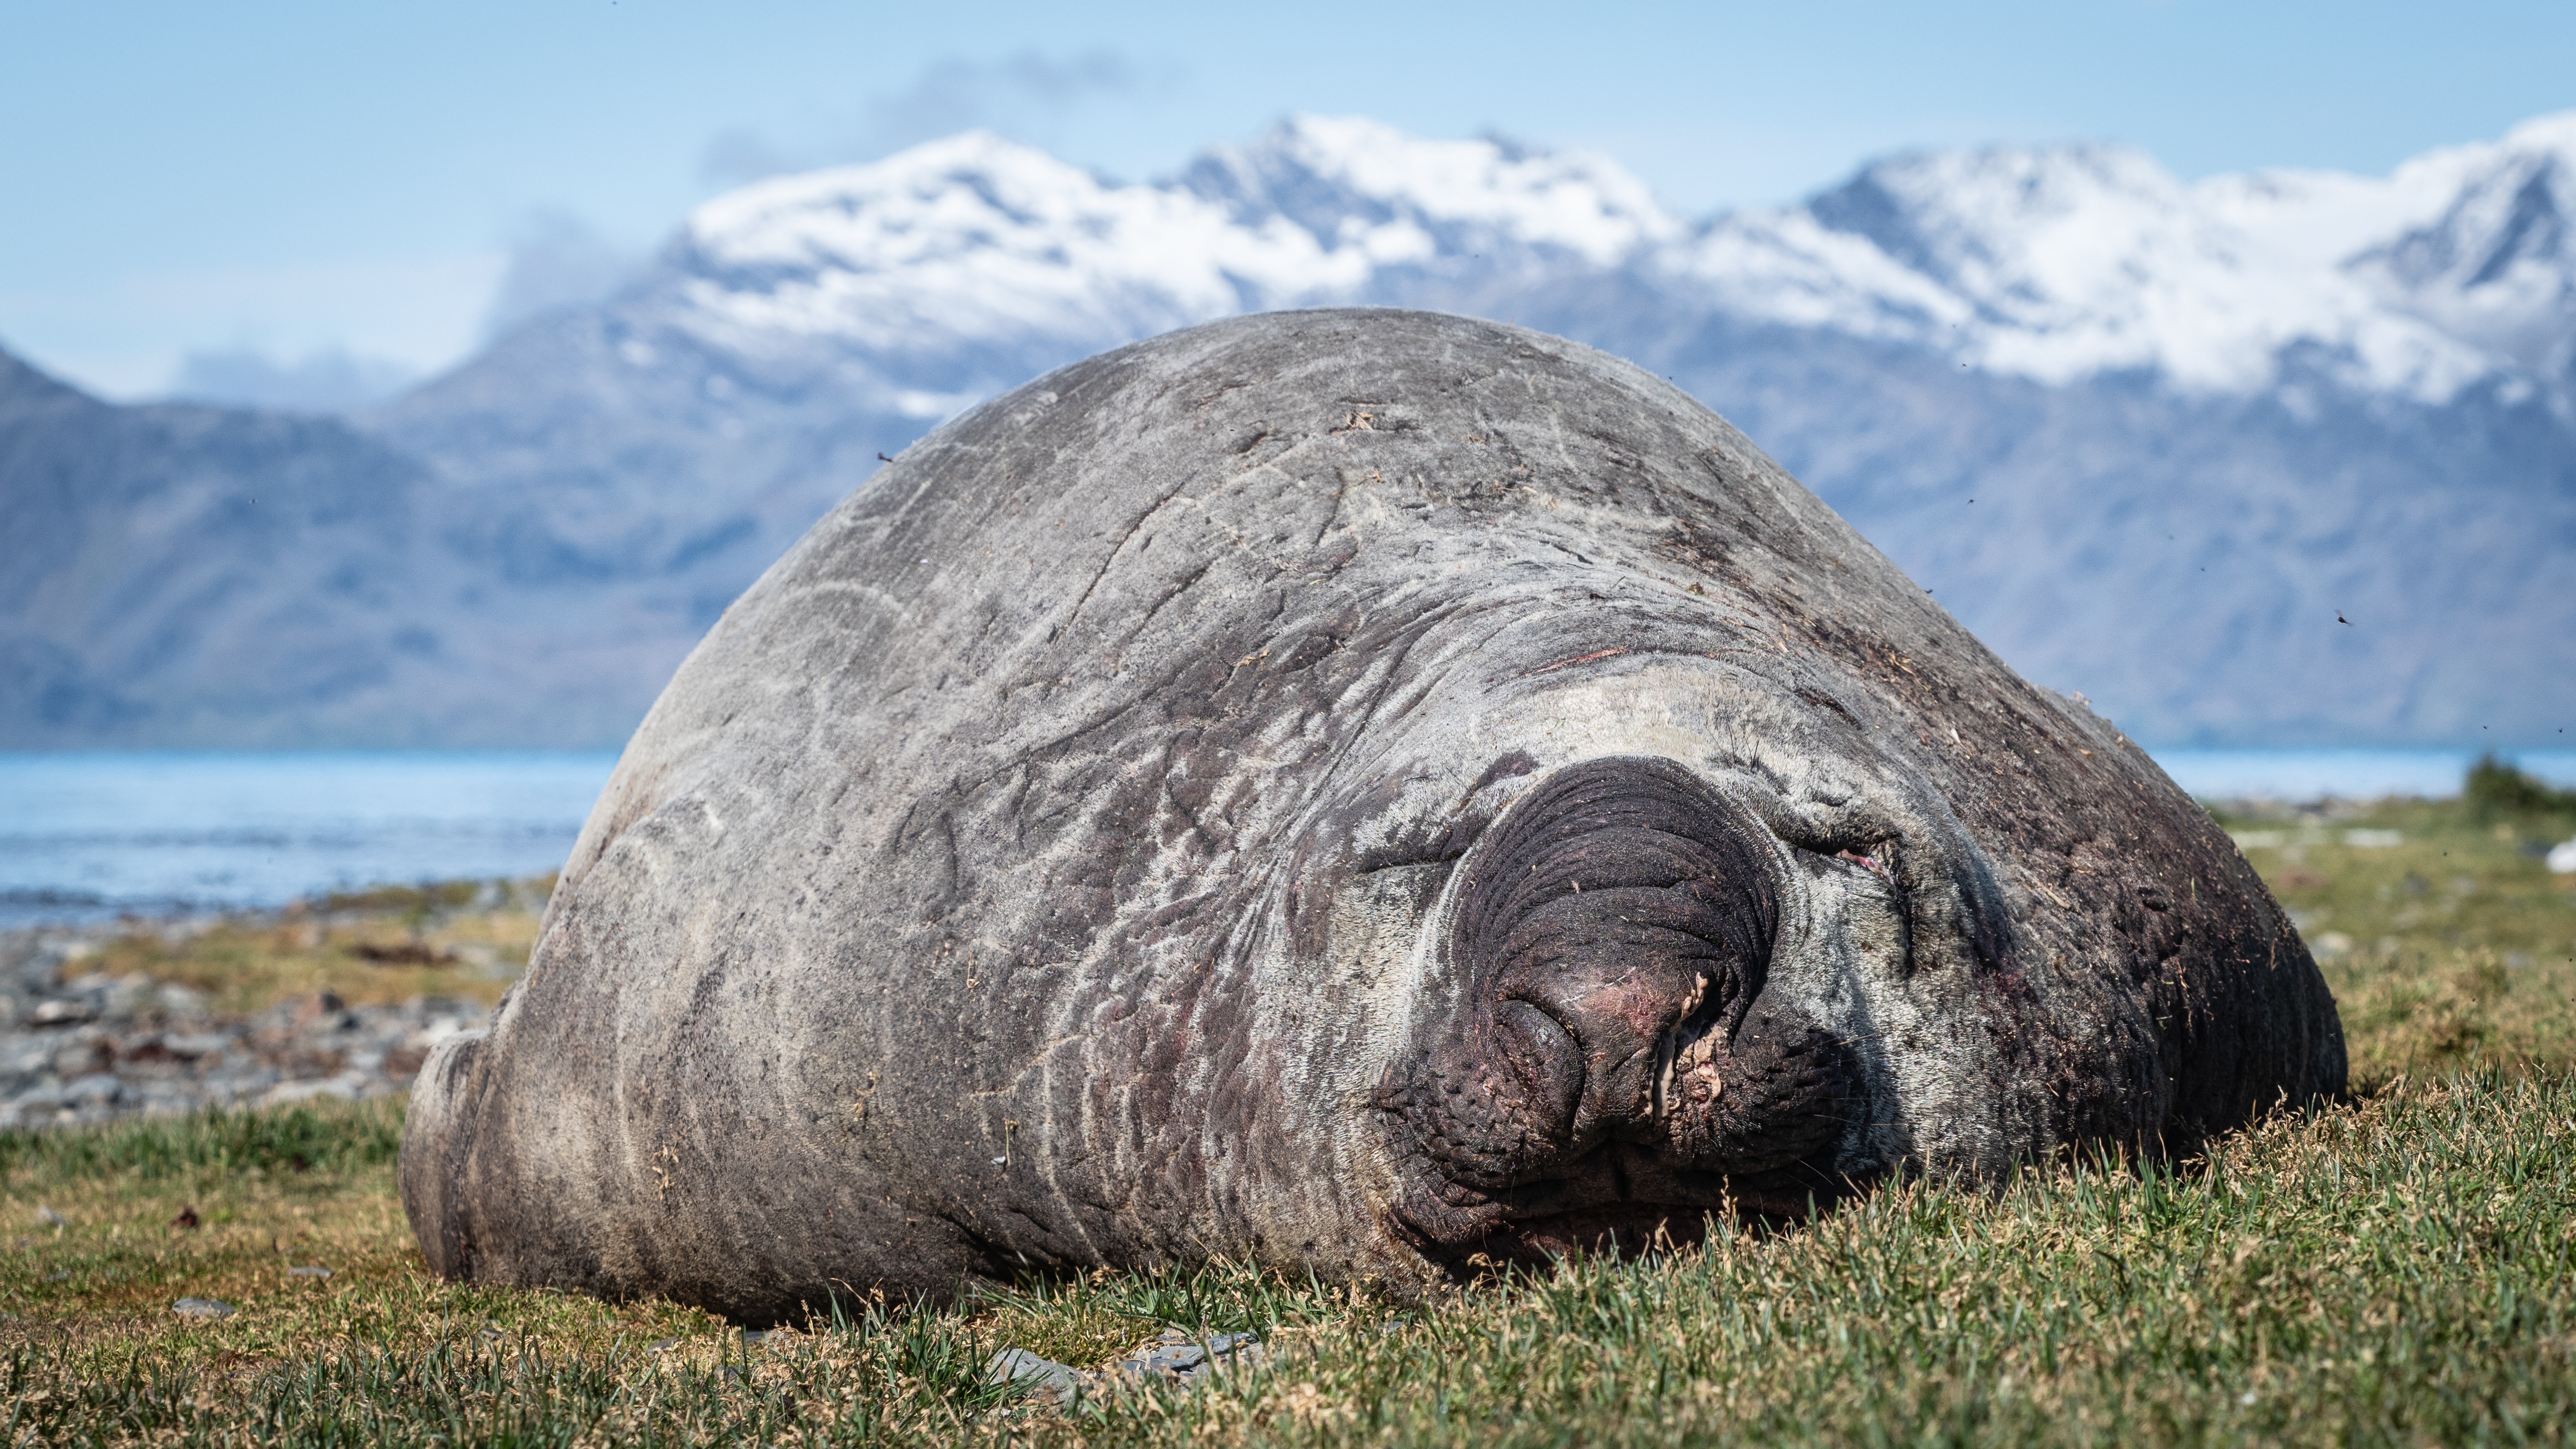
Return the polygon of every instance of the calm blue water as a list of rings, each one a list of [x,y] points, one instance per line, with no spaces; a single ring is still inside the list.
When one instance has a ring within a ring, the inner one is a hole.
[[[310,893],[368,884],[535,875],[560,867],[617,757],[607,752],[341,752],[319,753],[70,752],[0,754],[0,926],[145,913],[277,905]]]
[[[0,927],[44,921],[275,905],[316,892],[378,883],[527,876],[559,867],[615,761],[612,753],[390,752],[290,753],[0,753]],[[2167,750],[2156,756],[2178,783],[2201,797],[2437,796],[2455,793],[2472,754],[2458,751],[2312,750]],[[2563,784],[2576,785],[2576,750],[2522,753],[2522,767]]]
[[[2196,750],[2163,749],[2150,752],[2176,783],[2201,799],[2268,798],[2297,801],[2333,796],[2356,800],[2403,794],[2436,799],[2456,795],[2477,751],[2337,749]],[[2529,773],[2559,786],[2576,787],[2576,749],[2500,752]]]

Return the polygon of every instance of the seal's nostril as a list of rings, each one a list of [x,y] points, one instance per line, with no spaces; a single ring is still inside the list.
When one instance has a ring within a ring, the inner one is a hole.
[[[1553,1014],[1534,1003],[1514,998],[1501,1003],[1495,1012],[1496,1054],[1522,1086],[1526,1108],[1536,1120],[1527,1124],[1545,1139],[1560,1140],[1570,1135],[1586,1077],[1581,1046],[1573,1032]]]
[[[1652,1083],[1651,1117],[1659,1123],[1668,1117],[1678,1104],[1677,1087],[1683,1074],[1696,1073],[1713,1062],[1716,1051],[1722,1044],[1719,1002],[1712,999],[1709,979],[1702,977],[1683,1004],[1677,1023],[1659,1038],[1656,1046]]]

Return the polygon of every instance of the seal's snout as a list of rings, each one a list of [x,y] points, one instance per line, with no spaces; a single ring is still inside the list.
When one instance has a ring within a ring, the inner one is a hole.
[[[1573,1215],[1604,1222],[1689,1217],[1722,1199],[1732,1176],[1804,1160],[1839,1133],[1841,1059],[1832,1042],[1764,988],[1779,916],[1778,856],[1757,820],[1671,761],[1618,757],[1561,770],[1511,807],[1462,863],[1446,948],[1467,998],[1452,1031],[1425,1050],[1408,1089],[1397,1093],[1402,1119],[1432,1178],[1411,1221],[1431,1239],[1485,1241],[1516,1223]]]
[[[1572,1050],[1541,1033],[1551,1059],[1566,1060],[1580,1077],[1564,1145],[1580,1153],[1615,1135],[1632,1137],[1654,1114],[1658,1066],[1678,1036],[1729,1032],[1758,988],[1776,925],[1773,885],[1754,822],[1687,772],[1665,761],[1614,758],[1564,770],[1511,810],[1476,851],[1461,891],[1452,951],[1472,976],[1483,979],[1498,1022],[1530,1025],[1517,1006],[1537,1011]]]

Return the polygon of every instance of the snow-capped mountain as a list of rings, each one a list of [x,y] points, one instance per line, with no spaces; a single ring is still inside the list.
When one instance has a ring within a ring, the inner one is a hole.
[[[2182,183],[2141,152],[2100,146],[1920,154],[1882,160],[1797,206],[1686,220],[1611,161],[1484,140],[1424,141],[1368,120],[1299,117],[1156,183],[1119,183],[987,133],[962,134],[871,163],[758,182],[698,207],[643,277],[607,302],[533,319],[454,372],[355,422],[391,452],[419,462],[442,565],[428,571],[454,690],[490,740],[546,741],[566,718],[633,717],[713,615],[807,525],[913,437],[977,400],[1105,346],[1241,310],[1346,303],[1431,306],[1512,320],[1588,341],[1673,376],[1797,471],[2027,675],[2087,694],[2148,739],[2469,740],[2576,726],[2576,343],[2576,112],[2527,122],[2498,141],[2432,151],[2382,178],[2280,170]]]
[[[1499,140],[1423,141],[1366,120],[1298,118],[1248,146],[1215,149],[1169,183],[1119,185],[987,133],[962,134],[879,162],[769,181],[712,201],[688,219],[657,283],[677,306],[671,320],[711,343],[754,356],[813,341],[890,358],[1014,344],[1032,336],[1119,339],[1246,309],[1405,297],[1430,284],[1482,289],[1590,273],[1637,270],[1704,307],[1739,317],[1923,345],[1988,371],[2060,385],[2112,372],[2147,371],[2184,390],[2248,393],[2274,384],[2283,350],[2323,348],[2352,387],[2441,403],[2481,377],[2524,372],[2559,378],[2576,331],[2576,112],[2520,126],[2502,142],[2435,152],[2384,178],[2274,171],[2183,185],[2146,154],[2108,146],[1929,154],[1882,161],[1798,208],[1683,223],[1611,161],[1534,153]]]
[[[710,202],[690,217],[670,255],[681,323],[709,340],[756,353],[791,339],[823,339],[888,357],[1038,336],[1117,339],[1241,311],[1365,297],[1397,277],[1458,270],[1460,261],[1491,259],[1480,271],[1612,266],[1682,231],[1639,184],[1612,166],[1530,154],[1499,142],[1423,142],[1369,121],[1307,119],[1285,125],[1253,147],[1212,150],[1174,184],[1121,186],[989,133],[974,132],[921,146],[885,161],[766,181]]]
[[[2402,168],[2379,192],[2403,226],[2389,241],[2342,259],[2343,267],[2369,282],[2383,300],[2536,375],[2564,382],[2576,366],[2576,113],[2564,113],[2517,126],[2500,145],[2455,148],[2430,154]],[[2320,178],[2316,188],[2332,194],[2334,178]]]
[[[1723,220],[1712,228],[1700,271],[1740,310],[1759,313],[1763,301],[1737,284],[1748,250],[1729,234],[1768,226],[1780,245],[1808,222],[1865,241],[1874,254],[1838,267],[1844,310],[1820,322],[1939,347],[1979,367],[2063,385],[2108,371],[2145,370],[2182,389],[2247,393],[2275,384],[2284,350],[2322,348],[2348,386],[2440,404],[2480,378],[2529,372],[2564,384],[2576,259],[2563,219],[2576,213],[2576,112],[2524,124],[2499,143],[2433,152],[2383,179],[2317,172],[2261,172],[2183,186],[2143,153],[2095,146],[2050,152],[2005,149],[1884,161],[1784,217]]]

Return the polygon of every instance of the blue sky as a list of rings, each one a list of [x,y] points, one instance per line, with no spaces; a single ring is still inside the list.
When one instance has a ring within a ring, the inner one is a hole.
[[[700,3],[640,0],[242,5],[0,0],[0,345],[112,397],[166,392],[192,353],[201,384],[247,366],[348,353],[360,387],[457,361],[487,333],[505,277],[542,294],[648,250],[694,202],[760,170],[866,157],[967,124],[987,124],[1123,178],[1168,174],[1203,144],[1246,137],[1288,111],[1368,114],[1434,137],[1498,129],[1533,142],[1611,154],[1687,213],[1795,198],[1885,151],[1996,142],[2120,141],[2143,147],[2185,177],[2277,164],[2379,171],[2434,145],[2489,138],[2525,116],[2576,106],[2576,5],[2100,1],[2092,4],[1432,5],[1398,6]]]

